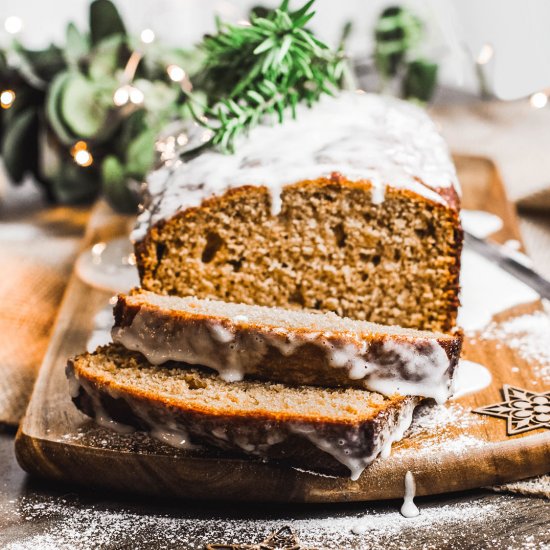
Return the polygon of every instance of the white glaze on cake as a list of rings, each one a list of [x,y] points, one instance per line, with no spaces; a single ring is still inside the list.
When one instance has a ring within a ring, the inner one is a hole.
[[[392,445],[402,439],[412,423],[413,418],[414,406],[399,418],[392,432],[391,432],[383,443],[380,450],[380,457],[384,459],[389,458],[391,454]]]
[[[112,331],[113,341],[122,345],[128,350],[141,352],[151,364],[158,365],[171,361],[205,366],[216,370],[222,379],[228,382],[242,380],[246,374],[261,373],[262,361],[275,350],[284,357],[294,356],[297,361],[306,361],[301,356],[314,347],[320,360],[319,369],[324,366],[345,370],[349,379],[363,381],[363,387],[387,395],[397,394],[430,397],[440,403],[445,402],[450,394],[452,363],[445,350],[435,338],[407,336],[407,332],[394,329],[398,336],[386,335],[383,331],[378,338],[375,332],[377,325],[355,321],[363,330],[356,333],[336,333],[314,324],[316,319],[327,319],[316,313],[310,314],[312,325],[293,329],[289,324],[276,326],[251,324],[240,315],[229,317],[205,317],[201,315],[189,322],[172,320],[168,310],[157,310],[143,307],[132,313],[131,325],[115,326]],[[224,303],[227,314],[246,306]],[[185,309],[192,311],[193,299],[171,299],[182,304],[190,303]]]
[[[104,428],[110,429],[122,434],[127,434],[136,431],[133,427],[119,422],[113,419],[105,410],[98,395],[92,390],[91,386],[84,381],[81,381],[73,369],[67,369],[66,373],[69,386],[69,392],[72,399],[77,398],[82,387],[92,401],[95,415],[94,419],[97,424]]]
[[[140,215],[132,237],[135,242],[141,240],[152,225],[190,207],[200,206],[203,201],[213,196],[220,196],[230,189],[246,185],[264,186],[270,192],[272,213],[277,216],[282,206],[281,194],[283,187],[297,182],[327,177],[336,171],[351,181],[370,181],[374,187],[372,199],[375,204],[383,203],[386,186],[409,190],[433,202],[446,204],[436,189],[453,187],[460,192],[456,174],[447,147],[432,121],[421,108],[398,99],[363,93],[343,92],[337,98],[325,97],[311,109],[302,105],[298,107],[296,120],[288,117],[283,124],[262,125],[253,129],[236,143],[235,153],[227,155],[211,150],[202,153],[188,162],[172,168],[164,167],[152,173],[148,179],[149,203]]]
[[[378,456],[387,457],[391,448],[392,443],[401,440],[412,422],[414,410],[418,402],[413,399],[404,405],[394,419],[389,421],[385,428],[380,430],[375,438],[371,448],[362,454],[358,452],[362,435],[359,431],[350,434],[347,439],[343,438],[334,439],[321,435],[313,426],[294,423],[290,428],[292,432],[301,435],[307,439],[320,450],[329,454],[339,462],[347,467],[350,471],[350,479],[354,481],[358,480],[362,473]]]

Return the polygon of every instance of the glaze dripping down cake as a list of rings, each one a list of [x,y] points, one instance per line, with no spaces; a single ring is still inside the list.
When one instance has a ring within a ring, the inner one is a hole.
[[[459,332],[452,334],[435,333],[382,325],[339,317],[335,314],[240,304],[211,300],[165,296],[137,289],[129,295],[119,295],[114,311],[115,323],[112,332],[113,341],[130,350],[141,352],[151,364],[158,365],[172,361],[207,367],[216,371],[223,380],[230,382],[249,377],[297,385],[313,385],[329,387],[356,387],[378,392],[388,396],[396,394],[430,397],[441,403],[449,398],[452,378],[460,355],[462,336]]]
[[[355,388],[324,388],[253,381],[226,382],[214,374],[197,367],[175,368],[170,362],[165,366],[152,366],[142,355],[112,344],[98,349],[92,354],[85,353],[69,361],[67,371],[72,397],[78,408],[102,425],[128,432],[128,426],[147,431],[162,441],[174,444],[180,442],[211,445],[226,450],[275,460],[314,470],[342,474],[349,473],[354,480],[380,454],[388,456],[393,442],[402,438],[411,421],[418,398],[396,395],[389,397]]]
[[[459,220],[460,192],[455,171],[446,145],[428,116],[420,108],[396,99],[352,92],[322,99],[313,109],[299,106],[296,120],[289,119],[281,125],[256,127],[236,144],[236,152],[228,156],[209,149],[181,165],[156,171],[149,179],[150,201],[139,217],[133,236],[142,287],[154,293],[224,300],[239,303],[317,310],[388,325],[447,332],[454,328],[458,305],[458,281],[462,234]]]

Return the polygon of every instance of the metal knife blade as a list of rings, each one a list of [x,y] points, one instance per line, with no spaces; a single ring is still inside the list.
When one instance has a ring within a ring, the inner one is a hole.
[[[464,233],[464,243],[466,247],[475,251],[495,263],[504,270],[530,287],[534,290],[543,298],[550,299],[550,281],[546,279],[527,266],[520,262],[513,256],[514,252],[509,250],[504,246],[491,243],[483,239],[477,237],[466,231]]]

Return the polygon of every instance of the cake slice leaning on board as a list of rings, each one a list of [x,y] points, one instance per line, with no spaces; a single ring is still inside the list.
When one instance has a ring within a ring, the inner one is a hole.
[[[395,395],[390,398],[360,389],[295,386],[255,381],[225,382],[218,376],[201,368],[150,365],[142,355],[113,344],[96,350],[93,354],[83,354],[69,361],[67,371],[72,398],[79,409],[96,420],[102,426],[127,432],[129,426],[146,431],[162,441],[180,447],[206,443],[222,449],[280,461],[311,470],[351,475],[354,480],[380,454],[388,454],[393,441],[400,440],[412,421],[412,413],[420,398]]]
[[[449,399],[452,377],[460,355],[462,336],[457,330],[454,334],[433,333],[342,318],[334,314],[230,303],[217,300],[164,296],[141,290],[136,290],[129,295],[120,295],[114,310],[115,322],[112,332],[113,341],[130,350],[142,353],[150,363],[159,365],[171,361],[204,366],[215,370],[226,381],[242,380],[246,376],[290,384],[358,387],[386,394],[413,395],[432,398],[441,403]]]
[[[448,149],[432,121],[421,108],[394,98],[344,91],[336,97],[325,96],[311,108],[299,104],[295,120],[289,117],[281,124],[257,126],[237,142],[231,155],[208,150],[179,165],[160,169],[149,177],[149,198],[133,234],[137,264],[142,287],[155,293],[224,300],[231,302],[335,312],[341,316],[404,327],[445,332],[454,327],[457,313],[462,232],[459,219],[460,189]]]

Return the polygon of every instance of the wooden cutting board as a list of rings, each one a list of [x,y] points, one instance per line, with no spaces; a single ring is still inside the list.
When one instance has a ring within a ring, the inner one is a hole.
[[[493,373],[493,382],[486,389],[435,409],[425,409],[413,426],[412,435],[394,445],[390,458],[376,461],[355,483],[346,478],[329,477],[216,451],[183,451],[160,443],[143,434],[120,435],[98,427],[74,407],[70,400],[64,372],[67,357],[82,352],[93,326],[93,318],[108,302],[111,294],[88,287],[73,274],[67,289],[48,352],[40,371],[26,415],[17,434],[16,451],[19,464],[30,474],[91,486],[125,491],[190,498],[253,501],[333,502],[402,498],[405,473],[409,470],[415,475],[418,495],[434,494],[497,484],[550,472],[550,430],[540,429],[513,436],[507,436],[505,420],[471,413],[472,409],[502,401],[501,389],[505,383],[539,393],[550,388],[543,386],[540,376],[542,365],[523,359],[517,350],[496,339],[472,337],[465,342],[464,357],[486,365]],[[494,237],[499,240],[520,239],[515,213],[507,201],[498,171],[490,160],[476,157],[457,157],[456,162],[464,194],[464,208],[492,211],[503,219],[504,227]],[[133,220],[112,214],[104,205],[99,205],[91,219],[84,242],[85,246],[126,233]],[[503,319],[541,308],[540,302],[519,307],[498,315]]]

